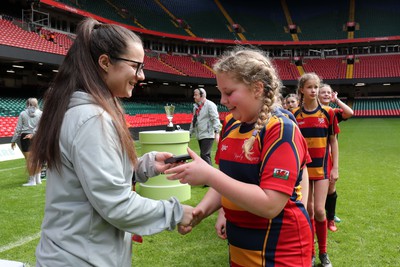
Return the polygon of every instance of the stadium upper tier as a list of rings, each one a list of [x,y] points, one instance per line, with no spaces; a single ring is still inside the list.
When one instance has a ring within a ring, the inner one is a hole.
[[[308,57],[300,58],[300,65],[292,58],[274,58],[273,61],[282,80],[297,80],[303,71],[316,73],[326,80],[335,79],[358,78],[381,78],[400,77],[400,54],[386,54],[384,55],[356,55],[354,62],[349,63],[344,56],[321,58],[312,58]],[[51,30],[43,28],[37,33],[27,31],[17,26],[18,22],[0,19],[0,45],[12,46],[56,54],[65,55],[73,42],[73,38],[68,35],[57,32],[56,31],[54,41],[48,39],[48,35],[51,34]],[[206,78],[214,78],[215,75],[212,69],[212,64],[216,59],[215,57],[194,55],[170,54],[162,53],[146,49],[145,64],[145,70],[160,72],[183,76]]]
[[[317,58],[300,58],[301,66],[297,66],[293,58],[276,58],[272,60],[275,65],[282,80],[295,80],[301,75],[302,71],[309,72],[315,72],[324,79],[369,78],[377,78],[400,77],[400,54],[386,54],[384,55],[356,55],[354,62],[349,63],[344,56],[337,57]],[[73,40],[70,36],[60,33],[55,33],[55,40],[51,41],[46,38],[51,31],[47,29],[41,29],[39,33],[28,32],[24,30],[11,21],[0,19],[0,45],[13,46],[50,53],[65,55],[72,44]],[[215,74],[212,70],[212,65],[216,58],[207,56],[172,54],[159,53],[151,50],[146,50],[145,64],[146,64],[145,70],[167,73],[176,75],[206,78],[214,78]]]
[[[68,37],[64,34],[57,34],[60,40],[58,45],[56,42],[51,42],[40,36],[42,35],[32,32],[26,31],[21,28],[15,23],[11,21],[3,19],[0,19],[0,44],[5,45],[34,50],[57,54],[65,55],[72,41],[71,39],[69,46],[63,46],[64,41]]]
[[[239,40],[284,41],[335,40],[392,36],[400,36],[400,1],[392,0],[381,2],[374,0],[355,1],[351,0],[323,1],[305,0],[261,1],[223,0],[172,0],[104,0],[94,1],[82,0],[76,1],[60,0],[63,4],[115,21],[142,29],[178,35],[212,39]]]

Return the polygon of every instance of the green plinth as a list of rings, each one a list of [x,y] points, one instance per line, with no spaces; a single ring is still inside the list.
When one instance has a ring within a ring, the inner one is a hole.
[[[178,155],[187,153],[187,149],[190,138],[189,131],[182,130],[169,132],[162,130],[158,131],[149,131],[139,132],[139,141],[141,144],[142,154],[152,151],[169,152]],[[171,198],[169,197],[174,196],[180,201],[185,201],[191,198],[191,187],[186,184],[182,184],[178,181],[174,181],[168,180],[164,174],[162,174],[151,178],[145,183],[139,183],[136,187],[136,191],[142,196],[158,200],[163,199],[165,200]]]

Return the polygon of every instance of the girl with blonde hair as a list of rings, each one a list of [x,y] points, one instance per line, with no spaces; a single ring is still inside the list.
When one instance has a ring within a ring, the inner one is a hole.
[[[339,122],[344,121],[353,116],[353,110],[347,105],[337,97],[338,92],[334,92],[329,84],[324,83],[320,85],[318,98],[319,97],[320,104],[328,106],[332,103],[338,106],[338,108],[333,108]],[[325,206],[327,219],[328,219],[328,229],[333,232],[336,232],[337,230],[336,222],[342,221],[336,215],[336,205],[338,194],[337,196],[336,185],[337,180],[330,179],[328,193]]]
[[[339,132],[338,122],[333,109],[328,106],[321,105],[318,99],[318,91],[321,81],[318,75],[314,73],[305,73],[300,78],[298,82],[297,94],[300,96],[300,106],[292,111],[298,123],[300,130],[307,141],[308,147],[312,162],[308,163],[307,167],[309,178],[309,196],[307,209],[318,240],[319,256],[322,266],[327,267],[331,267],[332,265],[327,253],[327,221],[325,211],[325,203],[329,185],[329,179],[338,179],[338,145],[336,136]],[[315,250],[313,245],[312,256],[312,263],[315,267]],[[329,168],[330,153],[332,153],[332,168]]]
[[[230,266],[311,266],[311,225],[298,188],[301,181],[303,168],[309,159],[305,140],[296,124],[280,111],[281,107],[278,99],[281,88],[281,82],[274,67],[265,52],[251,48],[237,47],[224,53],[214,66],[219,90],[221,94],[220,102],[228,108],[231,114],[224,121],[215,161],[219,164],[219,170],[210,166],[195,153],[187,149],[194,161],[167,170],[169,179],[178,179],[183,183],[194,185],[209,185],[210,189],[194,210],[194,219],[190,227],[181,227],[181,232],[186,233],[203,219],[222,207],[226,218],[226,227],[217,229],[221,235],[226,233],[229,245]]]

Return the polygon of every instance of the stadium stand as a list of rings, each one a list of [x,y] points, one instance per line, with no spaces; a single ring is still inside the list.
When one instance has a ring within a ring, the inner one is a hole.
[[[294,63],[287,59],[274,59],[273,62],[278,71],[279,75],[282,80],[296,80],[300,75]]]
[[[246,2],[238,0],[222,0],[218,1],[208,0],[199,1],[193,0],[186,1],[182,0],[173,1],[163,0],[140,0],[136,1],[120,0],[80,1],[78,5],[74,4],[78,1],[62,0],[58,1],[114,21],[146,29],[185,36],[189,35],[185,29],[179,26],[176,20],[178,18],[186,21],[194,35],[198,37],[214,39],[226,39],[233,40],[238,39],[230,24],[230,20],[241,25],[244,30],[244,34],[248,40],[288,41],[292,40],[289,33],[289,22],[298,26],[297,33],[299,40],[340,40],[349,38],[346,26],[348,22],[354,22],[355,30],[352,35],[356,38],[391,36],[398,35],[398,25],[400,25],[400,2],[393,0],[387,1],[383,4],[374,0],[356,1],[351,9],[350,5],[351,1],[346,0],[318,2],[312,0],[298,1],[294,0],[278,1],[260,1],[255,5],[250,5]],[[289,14],[284,14],[286,8]],[[355,21],[348,21],[354,18]]]
[[[300,1],[290,0],[286,0],[289,9],[294,23],[301,29],[298,32],[299,40],[322,40],[343,39],[347,39],[347,32],[343,31],[343,25],[347,20],[348,12],[348,1],[341,0],[333,2],[325,1],[327,2],[318,2],[318,4],[312,0]]]
[[[34,32],[29,32],[24,30],[12,22],[8,20],[0,19],[0,44],[16,47],[28,49],[41,51],[49,53],[59,54],[64,55],[66,54],[66,48],[49,41],[40,37],[40,35]]]
[[[162,126],[168,123],[165,113],[164,108],[165,103],[158,103],[149,101],[145,102],[133,102],[125,101],[122,103],[126,113],[125,115],[128,126],[134,128],[139,127]],[[383,97],[374,98],[356,97],[353,102],[354,117],[400,117],[400,97]],[[18,118],[19,113],[25,108],[25,98],[20,98],[0,97],[0,137],[12,137]],[[192,117],[193,102],[170,102],[176,107],[173,122],[179,125],[190,124]],[[219,104],[217,105],[221,121],[228,113],[227,108]],[[346,98],[341,100],[347,102]]]
[[[391,44],[393,51],[372,49],[369,42],[367,47],[354,48],[352,43],[336,46],[335,42],[344,41],[348,37],[346,23],[352,19],[354,23],[354,38],[376,38],[376,47],[391,37],[400,37],[400,2],[392,0],[386,1],[384,5],[372,0],[356,1],[354,5],[349,7],[349,1],[342,0],[316,4],[313,0],[298,1],[290,0],[271,2],[259,2],[256,7],[240,0],[207,0],[203,1],[187,0],[170,1],[166,0],[137,1],[121,0],[79,1],[59,0],[67,5],[116,22],[160,33],[149,38],[154,42],[161,40],[154,50],[146,49],[145,62],[145,70],[169,74],[177,79],[188,77],[214,79],[215,75],[212,70],[212,66],[216,59],[216,53],[201,54],[201,49],[187,53],[170,51],[162,45],[163,33],[175,34],[184,37],[200,37],[192,47],[197,47],[219,40],[233,42],[220,45],[219,51],[230,44],[240,43],[238,39],[239,35],[234,30],[232,23],[238,23],[243,30],[242,36],[250,41],[262,40],[282,42],[285,47],[292,39],[288,27],[291,22],[297,26],[297,35],[300,41],[314,41],[321,42],[323,50],[325,39],[329,42],[329,48],[348,49],[345,53],[339,54],[335,52],[326,56],[321,56],[302,54],[307,50],[308,44],[290,46],[287,50],[292,53],[278,56],[272,54],[274,63],[282,80],[293,86],[303,71],[316,73],[326,80],[339,81],[338,84],[345,83],[354,84],[365,79],[374,79],[381,84],[387,80],[400,78],[400,54],[398,40]],[[73,43],[74,35],[49,27],[41,27],[37,32],[23,25],[21,20],[4,14],[0,20],[0,45],[15,47],[64,56]],[[358,97],[357,89],[353,89],[351,99],[346,99],[355,112],[354,117],[400,117],[400,97],[383,97],[380,92],[375,92],[376,97]],[[123,101],[127,121],[131,127],[155,126],[167,124],[163,103],[147,102],[133,102]],[[0,137],[10,137],[13,133],[18,116],[24,107],[25,98],[11,97],[0,97]],[[180,102],[172,102],[176,107],[175,124],[188,124],[191,120],[192,102],[187,102],[187,93],[185,100]],[[221,120],[227,113],[227,109],[218,104]],[[179,23],[179,19],[187,23],[187,29]],[[368,50],[368,54],[357,53],[365,48]],[[300,66],[296,66],[295,58],[300,60]],[[54,33],[54,41],[47,38]],[[294,50],[299,51],[303,49],[298,57]],[[272,47],[259,45],[267,50]],[[142,34],[145,41],[148,35]],[[348,61],[349,55],[354,60]],[[371,51],[385,53],[375,54]]]
[[[391,117],[400,116],[400,98],[355,98],[353,108],[355,117]]]
[[[215,76],[213,72],[208,69],[201,63],[193,60],[194,59],[190,56],[184,55],[178,55],[160,54],[160,59],[167,64],[174,67],[176,69],[177,69],[186,75],[190,76],[199,77],[210,78],[214,78]]]
[[[129,25],[134,25],[136,20],[143,28],[147,29],[156,30],[161,32],[177,34],[182,35],[188,35],[183,29],[177,26],[170,16],[161,6],[157,4],[157,1],[150,1],[142,0],[136,1],[122,0],[119,1],[114,1],[114,3],[117,2],[120,7],[126,9],[129,13],[131,17],[131,21],[125,21],[123,22]],[[92,12],[92,9],[88,10]],[[101,1],[95,1],[98,2],[103,2]]]
[[[398,35],[400,22],[400,2],[395,0],[384,1],[384,4],[381,2],[373,0],[365,0],[361,1],[356,1],[356,19],[359,25],[359,29],[355,33],[355,37],[360,38],[370,37],[389,36]]]
[[[361,55],[357,56],[358,59],[354,65],[354,71],[353,78],[379,78],[396,77],[400,77],[400,54],[393,54],[391,55],[371,55],[367,56],[365,55]]]
[[[41,28],[39,32],[40,37],[48,41],[51,41],[50,38],[51,34],[55,35],[54,36],[54,41],[52,41],[53,43],[57,44],[61,47],[64,47],[66,51],[70,48],[73,43],[74,39],[74,37],[71,33],[71,35],[67,35],[59,32],[55,32],[52,30],[47,29],[45,28]]]
[[[177,0],[173,1],[165,0],[160,0],[161,3],[178,18],[184,18],[190,27],[191,31],[197,36],[208,38],[225,39],[234,39],[234,34],[231,33],[227,27],[229,23],[222,14],[215,2],[210,0],[201,1],[193,0]]]
[[[73,37],[59,32],[55,32],[55,42],[50,41],[45,38],[41,38],[40,35],[49,35],[51,31],[44,28],[40,30],[40,34],[23,30],[12,22],[8,20],[0,19],[0,44],[57,54],[65,55],[67,50],[73,44]],[[146,56],[146,69],[178,75],[208,78],[214,78],[214,73],[200,62],[194,61],[192,57],[188,55],[178,55],[160,54],[158,58]],[[400,77],[400,54],[386,54],[384,55],[357,55],[357,60],[354,66],[353,78],[375,78]],[[344,57],[328,58],[323,59],[319,58],[311,58],[303,57],[303,67],[306,72],[314,72],[326,79],[346,79],[346,64]],[[300,76],[299,72],[289,58],[278,58],[274,60],[279,71],[280,76],[284,80],[295,80]],[[206,65],[211,67],[216,57],[204,57]]]
[[[134,102],[124,101],[122,103],[125,110],[125,118],[130,128],[140,127],[144,127],[166,125],[168,122],[165,113],[164,107],[165,103],[157,103],[148,101],[146,102]],[[18,119],[19,114],[25,107],[25,98],[20,98],[0,97],[0,137],[10,137],[13,135]],[[173,120],[174,124],[190,124],[192,119],[193,102],[171,102],[175,107],[175,114]],[[217,105],[221,121],[227,114],[227,108],[219,104]],[[42,104],[42,99],[38,101]]]
[[[144,63],[145,61],[145,70],[149,70],[172,74],[177,75],[185,75],[174,68],[160,60],[159,59],[157,55],[157,57],[149,56],[146,55],[145,58]]]
[[[26,100],[22,98],[1,97],[0,100],[0,137],[11,137],[14,133],[15,128],[17,123],[20,112],[25,108],[25,104]]]
[[[303,62],[303,67],[306,72],[314,72],[318,74],[321,78],[326,79],[346,79],[346,62],[344,57],[337,57],[335,58],[318,59],[314,58],[304,59]]]
[[[257,3],[258,7],[256,9],[246,1],[236,0],[226,0],[224,1],[220,1],[232,18],[234,22],[238,23],[243,27],[244,31],[243,35],[249,40],[269,40],[290,41],[291,39],[290,34],[286,33],[283,27],[287,25],[280,1],[261,1]],[[264,11],[268,9],[268,13]]]

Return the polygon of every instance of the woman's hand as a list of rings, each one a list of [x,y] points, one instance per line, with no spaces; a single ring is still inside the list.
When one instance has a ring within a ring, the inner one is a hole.
[[[192,225],[191,224],[193,220],[193,210],[194,208],[188,205],[182,205],[183,209],[183,216],[181,222],[178,224],[186,226]]]
[[[191,185],[209,185],[210,180],[216,175],[211,174],[217,170],[210,165],[189,148],[187,150],[193,161],[185,164],[181,164],[168,169],[164,172],[169,180],[178,180],[182,183],[187,183]]]
[[[22,139],[32,139],[33,138],[33,134],[28,134]]]
[[[165,161],[168,158],[172,157],[173,155],[172,153],[166,152],[157,152],[156,156],[155,157],[155,167],[158,172],[163,173],[164,171],[172,166],[172,164],[165,164],[164,160]]]
[[[204,213],[205,212],[198,207],[195,208],[192,208],[192,214],[191,221],[187,224],[185,226],[185,224],[181,222],[178,226],[178,232],[183,235],[184,235],[192,231],[193,227],[194,227],[200,223],[205,216]]]
[[[162,173],[166,170],[173,167],[181,165],[185,163],[185,161],[181,161],[173,163],[165,163],[165,160],[172,157],[174,155],[168,152],[158,152],[156,155],[155,160],[155,164],[156,170]]]

